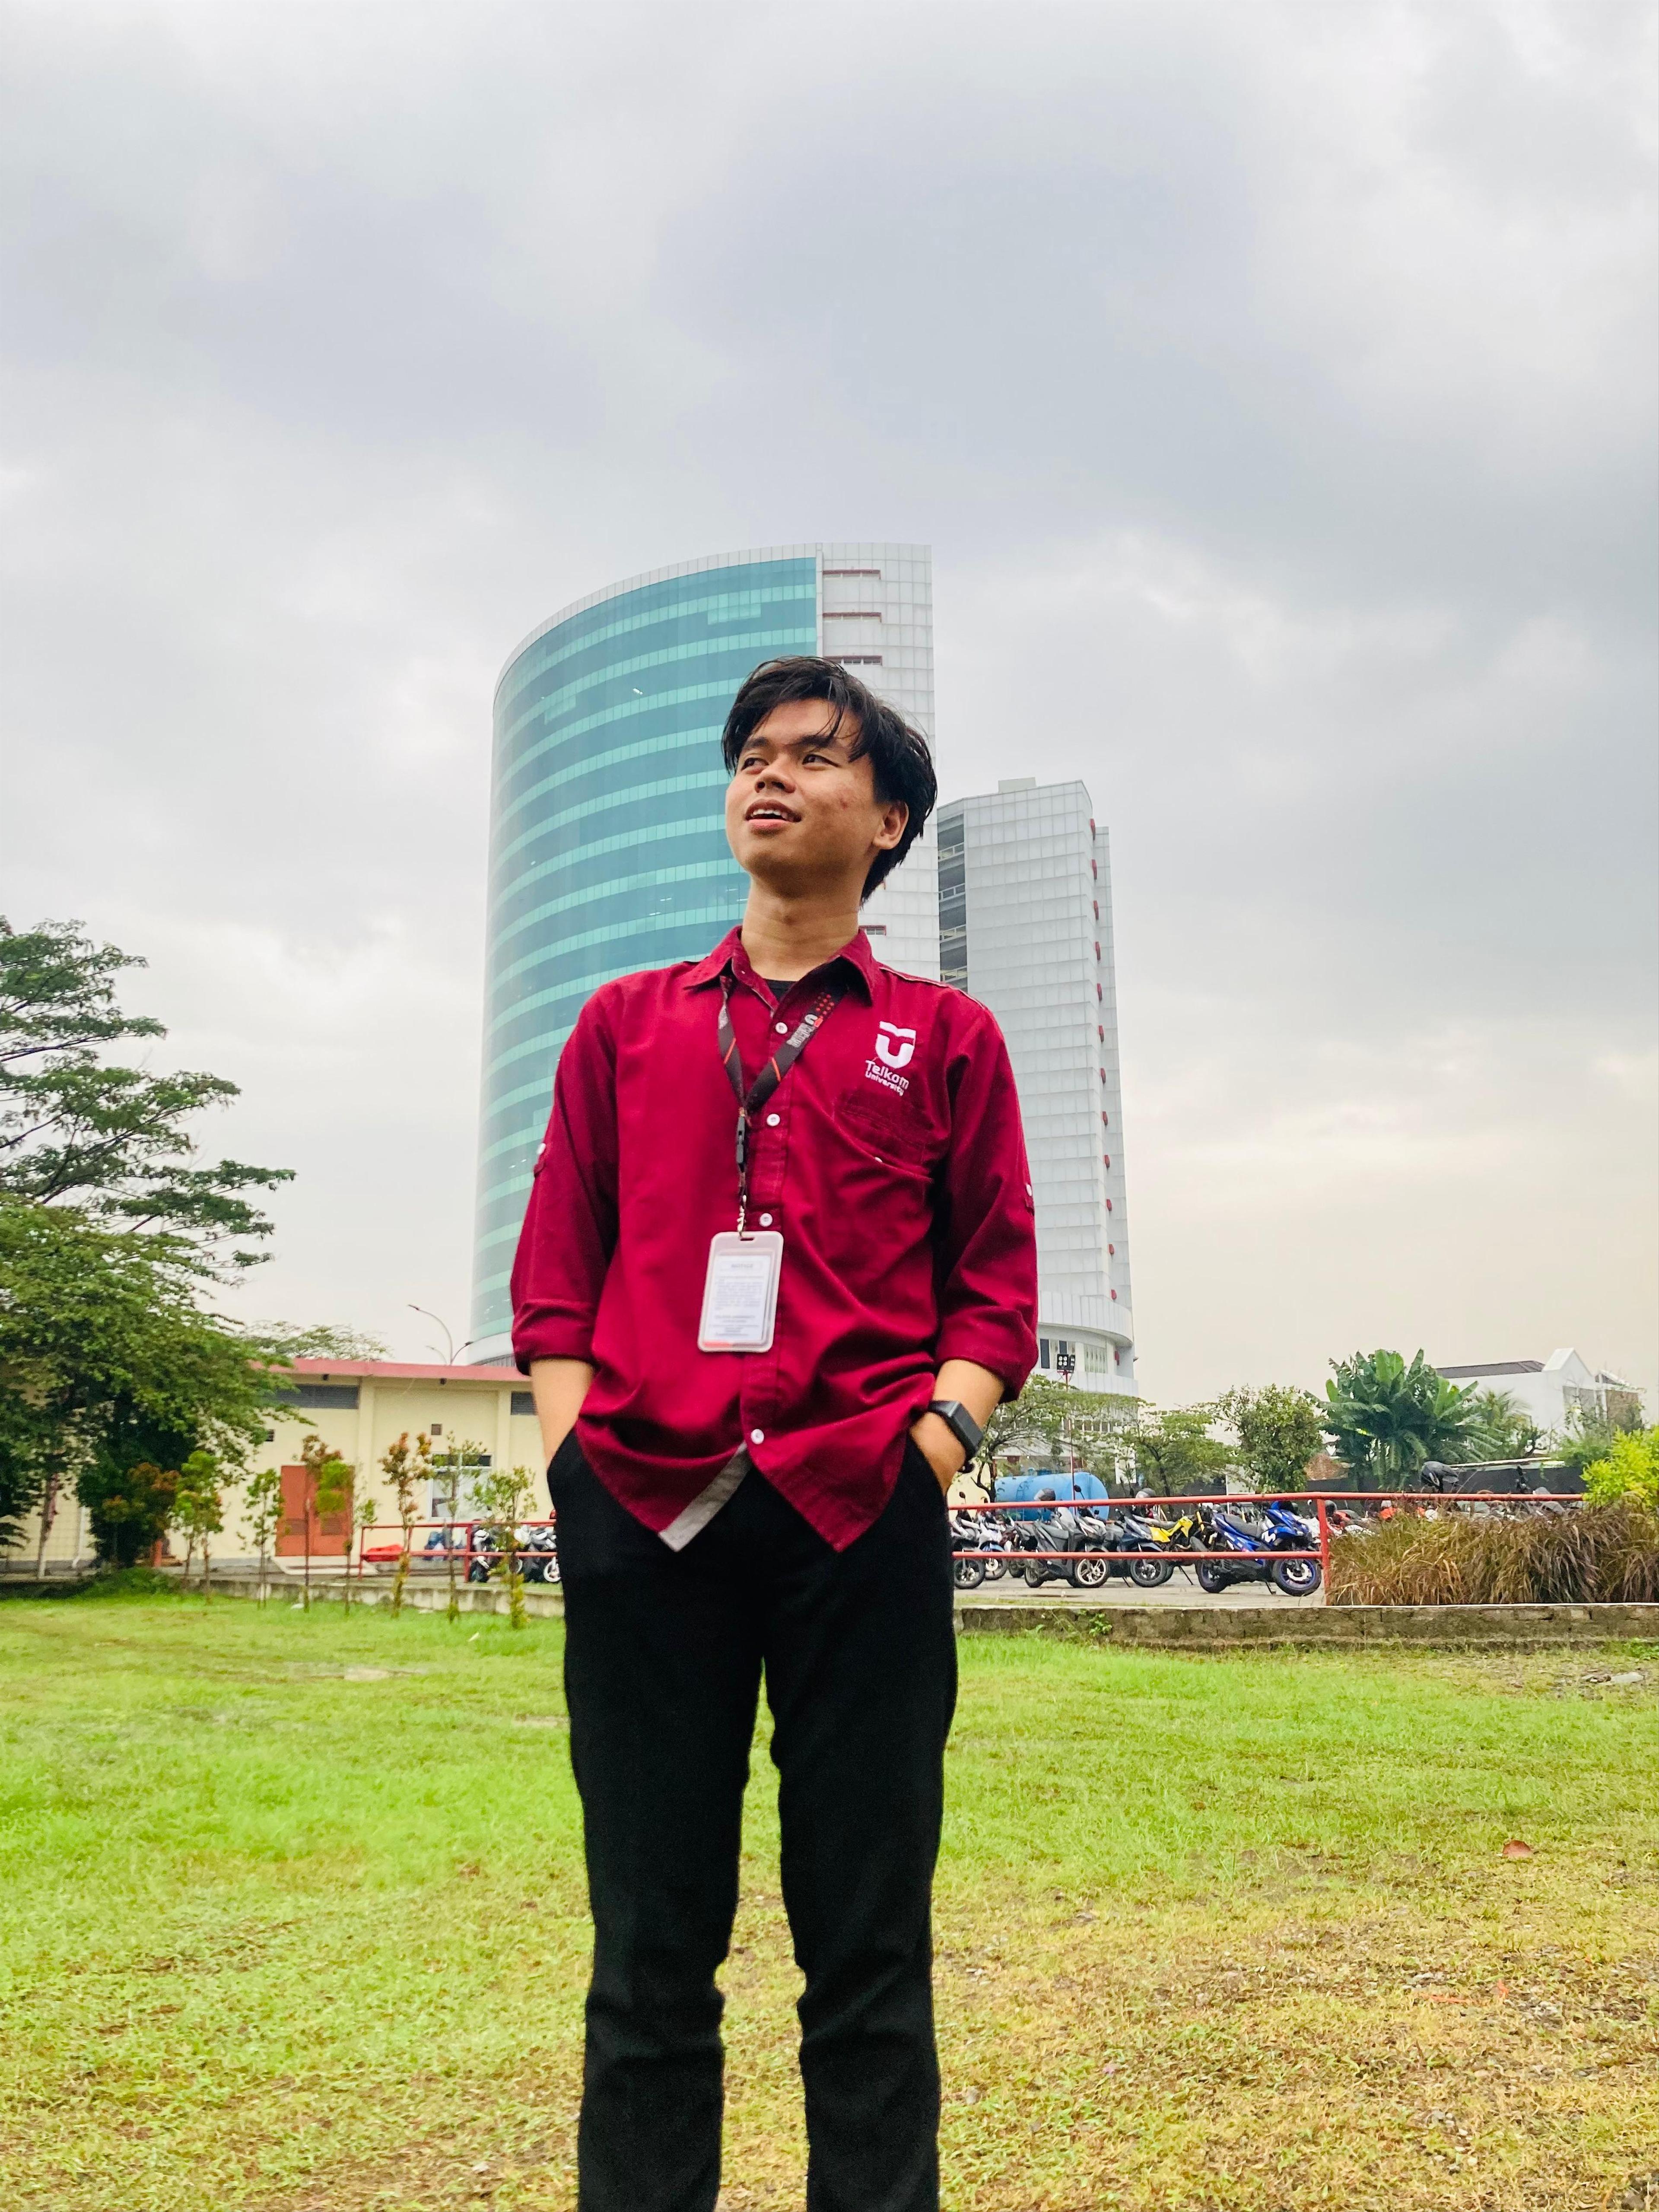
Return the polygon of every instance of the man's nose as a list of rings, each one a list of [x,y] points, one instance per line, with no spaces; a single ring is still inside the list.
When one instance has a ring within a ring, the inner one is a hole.
[[[757,788],[772,783],[783,789],[793,789],[793,781],[787,761],[772,760],[764,764],[757,775]]]

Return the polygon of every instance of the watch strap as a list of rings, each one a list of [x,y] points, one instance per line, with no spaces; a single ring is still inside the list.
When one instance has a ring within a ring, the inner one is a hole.
[[[968,1458],[971,1460],[981,1443],[984,1432],[981,1425],[975,1422],[966,1407],[960,1401],[939,1399],[931,1402],[927,1410],[945,1422],[962,1445]]]

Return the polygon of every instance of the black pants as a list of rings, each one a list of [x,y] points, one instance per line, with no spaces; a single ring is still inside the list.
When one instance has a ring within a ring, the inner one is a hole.
[[[672,1552],[611,1499],[570,1440],[550,1468],[566,1605],[566,1685],[595,1934],[579,2147],[580,2212],[712,2212],[719,2191],[722,2082],[717,1968],[726,1955],[738,1896],[741,1809],[763,1672],[774,1723],[772,1756],[780,1775],[782,1893],[805,1987],[799,2005],[809,2152],[809,2212],[933,2212],[937,2206],[939,2081],[932,2016],[930,1894],[941,1820],[943,1753],[957,1692],[947,1515],[935,1480],[913,1445],[878,1522],[839,1555],[755,1471],[682,1553]]]

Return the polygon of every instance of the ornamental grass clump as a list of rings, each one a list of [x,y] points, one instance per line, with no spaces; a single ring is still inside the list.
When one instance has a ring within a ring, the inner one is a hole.
[[[1574,1510],[1542,1510],[1511,1518],[1443,1511],[1433,1519],[1412,1514],[1382,1524],[1367,1534],[1343,1534],[1332,1543],[1329,1598],[1335,1605],[1659,1602],[1659,1517],[1638,1500],[1627,1498]]]

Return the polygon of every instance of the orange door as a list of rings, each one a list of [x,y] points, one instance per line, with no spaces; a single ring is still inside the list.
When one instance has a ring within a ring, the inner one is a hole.
[[[281,1470],[283,1521],[276,1542],[277,1555],[303,1556],[307,1547],[307,1499],[312,1500],[309,1534],[312,1557],[343,1557],[348,1553],[351,1520],[349,1507],[320,1517],[315,1510],[315,1485],[310,1470],[302,1465],[284,1466]]]

